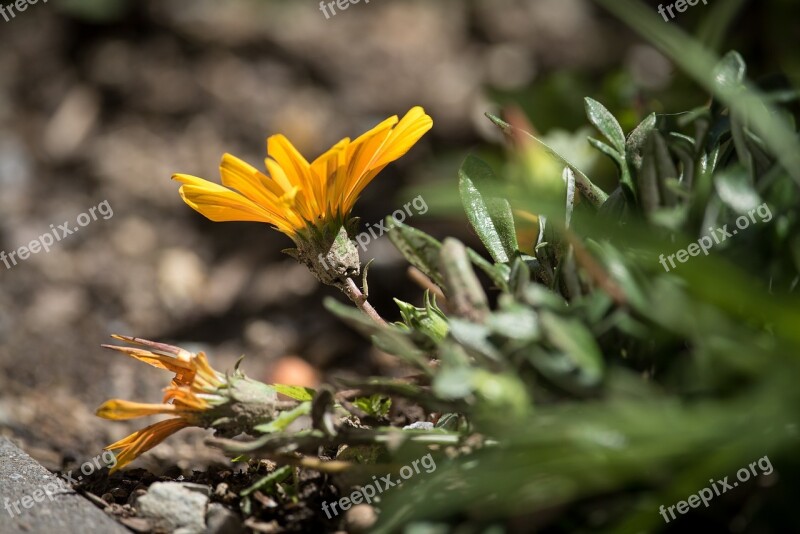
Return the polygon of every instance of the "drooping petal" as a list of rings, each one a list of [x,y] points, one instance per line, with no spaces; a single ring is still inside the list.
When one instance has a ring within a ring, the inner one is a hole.
[[[103,344],[101,347],[120,352],[159,369],[166,370],[171,372],[184,374],[193,372],[193,368],[192,363],[176,357],[157,354],[151,351],[137,348]]]
[[[136,432],[117,442],[105,447],[106,451],[123,450],[116,457],[116,463],[110,471],[112,473],[120,469],[131,462],[139,456],[156,446],[169,436],[182,429],[191,426],[189,422],[181,418],[175,418],[156,423]]]
[[[207,401],[201,398],[187,387],[174,384],[165,389],[164,403],[173,402],[179,411],[190,412],[192,411],[199,412],[206,410],[210,405]]]
[[[200,352],[195,355],[194,362],[196,366],[196,374],[195,383],[198,388],[205,389],[216,388],[221,387],[224,383],[224,376],[212,368],[205,353],[204,352]]]
[[[170,404],[158,404],[138,403],[116,399],[112,399],[102,404],[96,412],[96,415],[102,418],[113,420],[127,420],[152,415],[174,413],[177,411],[177,406]]]
[[[133,344],[150,347],[152,351],[160,354],[173,356],[178,359],[188,363],[192,358],[192,353],[185,349],[176,346],[135,337],[113,334],[112,333],[111,338]]]

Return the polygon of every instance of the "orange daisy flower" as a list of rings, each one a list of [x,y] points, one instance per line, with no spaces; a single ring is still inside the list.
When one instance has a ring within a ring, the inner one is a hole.
[[[432,126],[432,120],[421,107],[414,107],[399,121],[397,115],[385,120],[353,141],[344,138],[310,164],[283,135],[273,135],[267,141],[266,174],[232,155],[224,154],[220,167],[222,185],[185,174],[175,174],[173,178],[182,183],[180,194],[189,206],[213,221],[255,221],[268,223],[292,238],[312,227],[320,228],[330,223],[340,224],[345,221],[362,191],[382,169],[405,154]]]
[[[185,174],[175,174],[172,178],[182,183],[179,194],[188,205],[212,221],[254,221],[268,223],[291,238],[298,248],[284,251],[307,265],[322,283],[341,286],[345,279],[360,273],[360,263],[356,247],[351,241],[355,221],[350,221],[350,214],[360,194],[382,169],[405,154],[432,126],[432,120],[421,107],[413,107],[401,120],[396,116],[390,117],[356,139],[344,138],[310,164],[283,135],[270,136],[267,141],[266,173],[229,154],[224,154],[220,167],[222,185]]]

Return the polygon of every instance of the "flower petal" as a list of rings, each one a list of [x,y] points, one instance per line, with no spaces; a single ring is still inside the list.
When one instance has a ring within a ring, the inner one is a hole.
[[[104,448],[107,450],[123,450],[116,457],[116,463],[109,473],[113,473],[131,462],[139,456],[156,446],[169,436],[182,429],[192,425],[181,417],[159,422],[149,426],[130,435],[115,443]]]
[[[138,403],[116,399],[112,399],[102,404],[96,411],[96,415],[104,419],[117,420],[127,420],[152,415],[173,413],[177,411],[177,406],[170,404],[156,404]]]
[[[277,163],[285,174],[284,176],[287,181],[285,185],[280,183],[277,175],[272,175],[286,192],[295,186],[304,194],[298,198],[298,205],[301,216],[308,221],[314,221],[324,205],[324,200],[321,196],[323,192],[318,180],[314,179],[308,162],[284,135],[275,135],[267,138],[267,149],[269,157]]]
[[[103,344],[102,347],[120,352],[159,369],[166,370],[175,373],[185,374],[193,371],[192,363],[175,357],[157,354],[147,350],[137,348]]]
[[[209,219],[215,222],[241,221],[264,222],[273,225],[284,233],[293,234],[294,230],[283,217],[276,216],[243,195],[218,184],[196,177],[176,173],[172,178],[185,184],[179,190],[182,198],[188,205]]]
[[[338,213],[338,204],[335,200],[337,193],[337,184],[345,184],[347,181],[347,176],[348,148],[351,142],[350,138],[344,138],[326,152],[319,156],[311,165],[312,172],[315,180],[322,184],[322,197],[325,201],[324,211],[326,211],[325,215],[334,215]]]
[[[361,192],[385,166],[406,154],[433,125],[431,117],[426,114],[422,108],[417,106],[413,108],[390,130],[383,129],[388,125],[393,124],[393,118],[386,121],[354,142],[350,156],[348,181],[338,200],[343,213],[349,213]]]
[[[280,186],[267,176],[254,167],[227,152],[222,158],[220,165],[221,182],[225,186],[239,192],[260,206],[274,204],[274,199],[280,196],[283,192]]]

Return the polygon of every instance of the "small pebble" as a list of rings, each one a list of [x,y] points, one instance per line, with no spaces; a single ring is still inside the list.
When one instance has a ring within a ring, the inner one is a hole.
[[[377,519],[377,515],[375,509],[371,506],[367,504],[359,504],[354,506],[346,512],[345,519],[345,526],[347,531],[354,534],[358,534],[363,532],[367,532],[375,523]]]

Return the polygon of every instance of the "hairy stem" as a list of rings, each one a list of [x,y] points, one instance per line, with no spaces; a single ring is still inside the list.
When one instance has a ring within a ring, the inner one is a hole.
[[[386,322],[372,306],[354,281],[350,278],[346,278],[345,283],[340,287],[341,289],[359,309],[381,326],[387,326]]]

